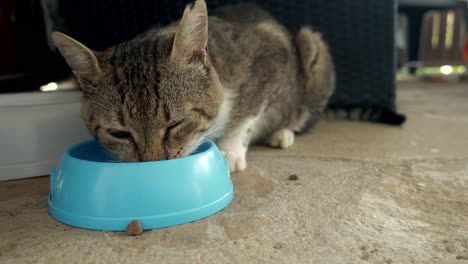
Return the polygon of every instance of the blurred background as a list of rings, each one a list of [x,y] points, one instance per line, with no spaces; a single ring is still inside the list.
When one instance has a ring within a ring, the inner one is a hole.
[[[73,83],[59,86],[47,84],[65,79],[70,76],[69,70],[51,42],[50,37],[51,31],[58,30],[69,34],[96,50],[101,50],[115,44],[120,43],[153,26],[159,26],[178,18],[184,5],[190,1],[74,1],[46,0],[0,0],[0,93],[11,93],[29,91],[48,91],[56,89],[73,87]],[[386,1],[355,1],[351,4],[339,0],[323,1],[314,1],[293,1],[285,6],[279,1],[253,1],[278,14],[280,20],[292,28],[303,22],[291,15],[286,18],[286,13],[292,14],[298,10],[302,13],[299,17],[309,16],[314,18],[304,19],[323,30],[333,48],[338,46],[337,42],[348,42],[359,45],[361,50],[381,43],[372,43],[372,38],[362,34],[391,34],[391,32],[379,32],[379,20],[386,19],[389,24],[394,17],[380,13],[395,13],[394,37],[388,35],[384,40],[393,41],[394,51],[381,52],[380,61],[395,55],[395,73],[401,78],[417,77],[430,78],[463,79],[467,72],[466,66],[468,58],[467,44],[468,4],[467,0],[414,0]],[[356,19],[362,24],[354,23],[352,35],[364,41],[360,41],[340,38],[339,34],[346,35],[345,23]],[[225,3],[237,1],[209,1],[209,7],[214,8]],[[334,49],[337,59],[350,56]],[[388,2],[392,4],[374,4],[370,2]],[[362,12],[366,13],[364,20],[359,20]],[[370,56],[361,51],[360,56]],[[338,13],[341,17],[332,15]],[[376,61],[380,58],[370,58]],[[354,60],[355,64],[361,63]]]
[[[444,0],[399,0],[396,34],[397,59],[398,75],[402,80],[412,75],[427,78],[446,79],[455,80],[466,79],[467,71],[466,67],[468,60],[468,40],[467,36],[468,20],[468,1]]]

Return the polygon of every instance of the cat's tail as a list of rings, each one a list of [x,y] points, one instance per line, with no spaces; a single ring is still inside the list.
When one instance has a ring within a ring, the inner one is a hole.
[[[331,119],[359,120],[392,125],[400,125],[405,122],[406,117],[391,110],[376,106],[371,106],[367,107],[359,106],[338,107],[331,105],[325,108],[331,96],[335,89],[335,72],[333,62],[327,46],[320,33],[314,30],[309,26],[302,26],[296,36],[296,46],[298,51],[298,55],[304,81],[304,99],[310,108],[311,118],[306,127],[312,127],[319,118],[320,114]]]
[[[403,124],[406,120],[406,116],[395,112],[390,110],[379,107],[354,107],[342,108],[328,107],[322,115],[323,119],[336,120],[359,120],[398,126]]]

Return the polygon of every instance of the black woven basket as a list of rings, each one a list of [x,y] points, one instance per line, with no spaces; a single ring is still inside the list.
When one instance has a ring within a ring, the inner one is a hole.
[[[337,79],[337,90],[329,104],[330,108],[350,109],[356,107],[384,109],[391,112],[395,112],[395,61],[394,30],[396,5],[393,0],[378,1],[374,0],[300,0],[294,1],[272,0],[242,1],[245,2],[254,2],[269,11],[294,33],[301,25],[308,24],[322,33],[329,45],[336,65]],[[66,32],[93,48],[99,50],[127,40],[141,32],[155,26],[162,26],[181,17],[184,7],[190,1],[152,0],[117,0],[83,0],[77,1],[61,0],[59,9],[60,17],[66,18],[61,30]],[[240,2],[235,0],[207,0],[209,10],[227,4]],[[45,0],[51,2],[55,0]]]

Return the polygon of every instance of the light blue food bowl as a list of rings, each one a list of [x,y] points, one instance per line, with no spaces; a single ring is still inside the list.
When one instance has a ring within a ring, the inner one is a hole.
[[[231,181],[227,162],[213,142],[207,141],[201,145],[195,154],[182,158],[171,160],[149,162],[129,163],[117,162],[104,150],[98,142],[93,140],[73,146],[65,152],[58,166],[51,174],[50,182],[51,188],[48,202],[50,215],[60,222],[73,226],[89,229],[102,230],[124,231],[132,220],[138,220],[144,230],[166,227],[190,222],[207,217],[223,209],[233,200],[233,186]]]

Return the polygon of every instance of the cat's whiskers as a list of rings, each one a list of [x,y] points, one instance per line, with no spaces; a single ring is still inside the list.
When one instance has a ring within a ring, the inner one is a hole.
[[[185,151],[183,152],[185,152],[183,156],[189,155],[195,151],[195,150],[199,148],[199,147],[203,142],[203,140],[199,139],[201,140],[196,140],[195,142],[188,145],[189,146],[187,150]]]
[[[99,95],[101,99],[105,101],[111,108],[115,113],[118,109],[114,104],[107,99],[108,98],[103,95],[105,94],[103,94],[97,89],[94,91]]]
[[[102,107],[103,109],[110,113],[115,112],[115,110],[112,110],[110,109],[104,105],[93,100],[87,99],[88,101]]]
[[[224,125],[214,126],[209,129],[200,139],[196,140],[187,146],[183,152],[184,152],[184,155],[189,155],[198,149],[200,146],[204,141],[204,139],[208,138],[209,136],[225,129],[233,126],[232,124],[226,125],[225,123]]]
[[[226,128],[225,126],[218,126],[220,127],[216,127],[212,129],[211,128],[209,129],[203,134],[203,138],[210,138],[208,137],[219,132]]]
[[[211,128],[207,130],[203,136],[203,138],[207,138],[212,135],[224,130],[224,129],[228,128],[233,127],[233,124],[223,124],[225,125],[221,125],[215,126],[217,125],[212,126]]]

